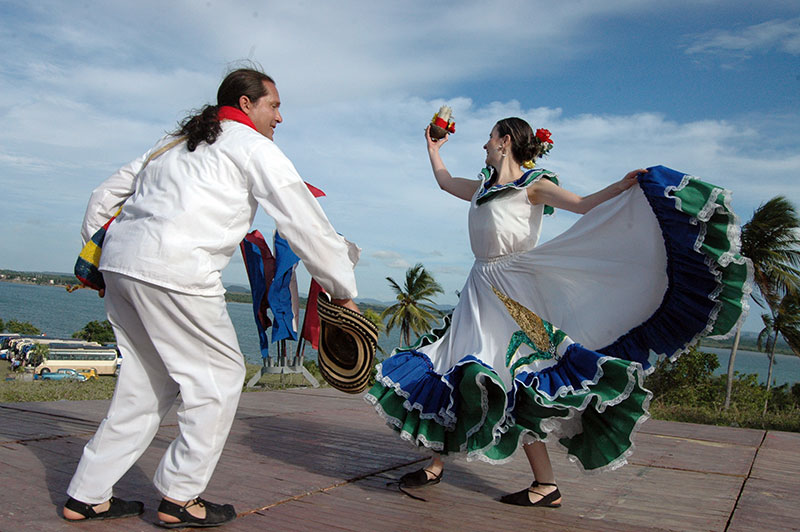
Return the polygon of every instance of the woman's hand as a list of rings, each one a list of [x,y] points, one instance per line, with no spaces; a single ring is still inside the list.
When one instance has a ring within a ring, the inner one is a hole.
[[[447,134],[441,139],[435,140],[430,137],[430,125],[428,125],[425,130],[425,136],[429,152],[438,152],[442,145],[449,140],[449,134]]]
[[[617,184],[619,188],[619,193],[623,192],[638,183],[638,176],[645,174],[648,170],[640,168],[629,172],[619,181],[618,180]]]

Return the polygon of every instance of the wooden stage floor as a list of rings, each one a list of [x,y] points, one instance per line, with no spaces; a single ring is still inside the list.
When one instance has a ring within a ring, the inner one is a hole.
[[[800,529],[800,434],[655,421],[646,421],[636,439],[637,448],[628,465],[611,473],[583,475],[556,444],[549,447],[565,504],[559,509],[513,507],[497,502],[499,495],[527,487],[532,477],[521,450],[512,462],[500,466],[457,460],[448,465],[441,484],[413,492],[428,500],[418,501],[404,495],[390,482],[423,463],[423,456],[399,439],[359,396],[349,396],[329,388],[244,393],[225,449],[205,496],[212,501],[234,503],[240,518],[220,529],[226,531],[524,531],[748,531],[771,532]],[[69,523],[59,518],[65,490],[84,446],[105,413],[108,401],[0,403],[0,532],[35,531],[160,531],[153,523],[159,498],[149,480],[164,450],[177,431],[174,412],[168,415],[149,449],[117,486],[116,496],[144,500],[147,511],[140,517],[101,522]]]

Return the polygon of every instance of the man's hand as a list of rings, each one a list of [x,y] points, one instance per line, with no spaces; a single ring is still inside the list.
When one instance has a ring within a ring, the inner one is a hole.
[[[357,305],[356,305],[352,299],[332,299],[331,301],[335,304],[339,305],[359,313],[360,314],[361,312]]]

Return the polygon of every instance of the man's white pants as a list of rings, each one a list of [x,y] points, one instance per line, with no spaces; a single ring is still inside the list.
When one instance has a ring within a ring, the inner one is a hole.
[[[231,427],[241,392],[245,370],[235,331],[228,315],[224,296],[197,296],[172,291],[116,274],[104,271],[106,312],[114,330],[123,359],[115,392],[107,415],[86,447],[67,492],[71,497],[89,504],[98,504],[110,499],[114,485],[137,460],[151,443],[164,416],[173,404],[179,392],[182,403],[178,411],[179,435],[169,446],[153,478],[156,487],[163,495],[179,500],[190,500],[204,491],[214,470]]]

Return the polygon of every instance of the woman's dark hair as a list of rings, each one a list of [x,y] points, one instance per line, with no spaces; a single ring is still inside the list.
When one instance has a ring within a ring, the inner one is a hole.
[[[219,108],[223,106],[229,106],[240,109],[239,100],[241,96],[246,95],[253,103],[268,93],[264,82],[275,83],[271,77],[257,70],[248,68],[243,68],[230,72],[220,84],[217,94],[217,105],[205,105],[199,112],[184,119],[175,135],[187,135],[187,149],[193,152],[202,141],[213,145],[221,131],[221,126],[218,117]]]
[[[545,153],[542,144],[538,142],[531,127],[525,120],[515,117],[510,117],[498,121],[495,126],[499,137],[509,135],[511,139],[511,151],[515,160],[521,164],[526,161],[533,161]]]

